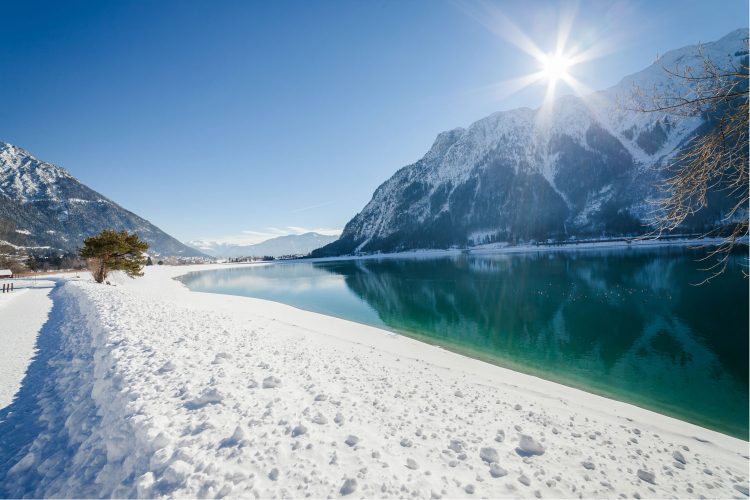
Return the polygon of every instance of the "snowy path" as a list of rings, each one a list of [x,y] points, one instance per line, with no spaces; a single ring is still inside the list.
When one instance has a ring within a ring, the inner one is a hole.
[[[259,300],[188,292],[168,278],[175,270],[158,269],[125,286],[112,287],[72,281],[50,293],[55,305],[39,337],[37,354],[15,402],[0,412],[0,496],[124,497],[184,496],[213,497],[520,497],[746,497],[747,491],[748,443],[647,411],[490,365],[376,329]]]
[[[48,280],[39,281],[25,280],[14,280],[15,290],[11,293],[0,294],[0,359],[0,410],[10,404],[19,388],[25,372],[33,356],[38,333],[47,319],[52,303],[48,296],[55,282]]]

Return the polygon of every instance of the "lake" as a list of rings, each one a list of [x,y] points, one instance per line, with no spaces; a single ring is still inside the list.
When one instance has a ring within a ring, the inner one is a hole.
[[[695,286],[707,277],[701,251],[675,247],[508,254],[463,255],[345,260],[321,262],[299,261],[191,273],[179,278],[190,290],[254,297],[273,301],[394,331],[505,367],[634,404],[748,440],[748,283],[739,269],[747,263],[746,254],[732,255],[728,271],[705,285]]]

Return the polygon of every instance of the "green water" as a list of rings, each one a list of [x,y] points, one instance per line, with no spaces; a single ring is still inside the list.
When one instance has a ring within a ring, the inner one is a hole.
[[[192,290],[262,298],[395,331],[494,363],[658,411],[748,440],[748,284],[738,268],[748,262],[744,255],[733,256],[728,271],[706,285],[694,286],[705,278],[699,252],[679,248],[521,254],[468,255],[421,258],[347,260],[327,262],[294,262],[192,273],[180,279]]]

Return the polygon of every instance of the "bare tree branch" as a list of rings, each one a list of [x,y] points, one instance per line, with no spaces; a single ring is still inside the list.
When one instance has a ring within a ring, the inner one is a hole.
[[[699,117],[713,125],[707,133],[694,137],[683,151],[673,158],[664,169],[666,175],[658,189],[665,195],[652,202],[655,208],[653,236],[660,237],[663,233],[677,230],[690,217],[708,206],[710,193],[720,193],[731,201],[731,208],[722,215],[718,229],[709,232],[706,236],[722,237],[722,243],[709,252],[704,260],[716,262],[704,269],[711,273],[704,282],[727,270],[730,254],[737,244],[748,238],[748,177],[749,173],[748,142],[748,65],[746,56],[739,67],[720,68],[698,47],[697,54],[701,64],[698,70],[687,66],[664,70],[670,78],[669,91],[654,88],[648,93],[636,86],[633,93],[637,111],[647,113],[659,112],[685,117]]]

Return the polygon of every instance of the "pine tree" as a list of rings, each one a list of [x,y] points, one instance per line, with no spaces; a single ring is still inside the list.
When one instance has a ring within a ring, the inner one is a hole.
[[[142,241],[135,233],[130,234],[126,231],[119,232],[111,230],[104,230],[100,234],[84,240],[84,246],[79,253],[82,258],[87,259],[89,269],[97,282],[102,283],[110,272],[116,270],[124,271],[127,276],[132,278],[143,275],[142,268],[145,262],[144,252],[148,249],[148,244]]]
[[[38,268],[38,264],[34,256],[33,255],[29,255],[25,262],[26,267],[30,270],[35,272]]]

